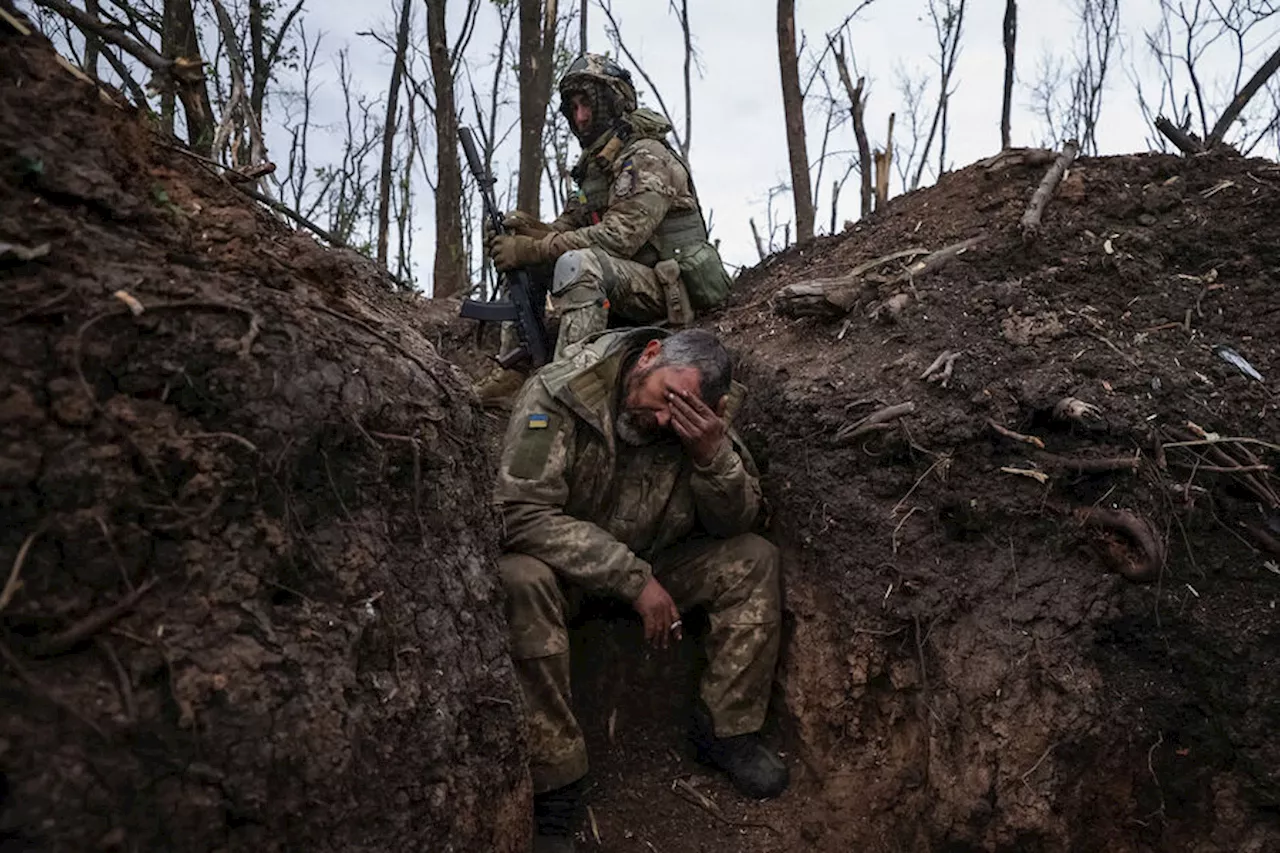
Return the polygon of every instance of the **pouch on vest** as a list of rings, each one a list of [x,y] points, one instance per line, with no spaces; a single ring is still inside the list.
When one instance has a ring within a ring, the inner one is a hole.
[[[703,310],[715,307],[723,303],[729,295],[731,280],[726,272],[716,247],[705,239],[699,242],[671,249],[671,257],[679,263],[681,279],[695,308]]]
[[[658,262],[654,267],[655,276],[663,288],[667,309],[667,321],[672,326],[686,326],[693,321],[695,314],[688,292],[680,277],[681,273],[678,262],[672,258]]]

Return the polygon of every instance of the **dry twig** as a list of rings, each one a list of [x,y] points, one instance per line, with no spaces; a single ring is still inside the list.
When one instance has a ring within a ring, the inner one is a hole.
[[[21,578],[21,571],[31,547],[48,527],[48,521],[46,520],[38,524],[36,528],[25,538],[16,556],[5,584],[0,593],[0,613],[5,609],[22,585]]]
[[[1006,438],[1033,446],[1039,449],[1043,450],[1045,446],[1044,441],[1036,437],[1015,432],[1000,424],[993,419],[988,419],[987,424],[996,432],[1000,435]]]
[[[91,730],[100,737],[105,737],[103,730],[95,723],[69,704],[52,693],[27,670],[4,642],[0,640],[0,657],[13,671],[24,684],[41,698],[56,706]]]
[[[767,829],[776,834],[779,830],[771,824],[760,821],[736,821],[726,816],[720,806],[705,795],[684,779],[673,779],[671,790],[681,799],[704,810],[729,827],[748,828],[758,828]]]
[[[117,602],[87,615],[66,629],[37,645],[31,654],[37,657],[52,657],[70,650],[92,637],[132,610],[137,604],[157,583],[158,579],[153,577],[122,598]]]

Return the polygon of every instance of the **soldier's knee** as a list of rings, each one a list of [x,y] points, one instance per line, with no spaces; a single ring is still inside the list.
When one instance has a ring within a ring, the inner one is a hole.
[[[519,660],[537,658],[568,651],[568,643],[564,620],[565,599],[552,569],[541,561],[527,555],[516,553],[502,554],[498,561],[499,574],[506,593],[506,611],[513,658]]]
[[[541,599],[546,597],[549,592],[555,589],[557,583],[552,569],[542,561],[527,555],[518,553],[503,553],[498,560],[499,575],[509,601],[524,601],[534,598]]]
[[[753,623],[766,623],[778,621],[781,611],[781,595],[779,577],[779,550],[767,540],[754,534],[744,534],[725,541],[718,553],[716,569],[716,594],[712,609],[721,612],[732,611],[736,613],[735,619]]]
[[[551,291],[553,296],[565,298],[584,297],[587,303],[604,294],[603,277],[599,262],[590,249],[578,249],[565,252],[557,259],[553,273]]]
[[[753,533],[746,533],[734,538],[732,541],[734,556],[752,567],[754,573],[763,576],[777,576],[780,560],[780,553],[776,545],[763,537]]]

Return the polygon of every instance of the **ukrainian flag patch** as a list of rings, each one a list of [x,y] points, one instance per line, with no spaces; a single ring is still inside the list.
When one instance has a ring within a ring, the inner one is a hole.
[[[529,429],[546,429],[549,425],[549,418],[548,414],[542,413],[529,414],[527,424]]]

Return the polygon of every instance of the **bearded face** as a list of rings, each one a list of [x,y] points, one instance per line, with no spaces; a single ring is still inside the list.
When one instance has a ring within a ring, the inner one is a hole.
[[[660,364],[657,359],[657,342],[650,342],[655,348],[651,355],[643,355],[632,369],[626,381],[626,393],[621,402],[615,421],[615,433],[624,443],[634,446],[642,446],[676,434],[671,424],[670,394],[677,393],[700,395],[701,377],[697,369],[681,365]]]
[[[618,438],[629,445],[638,447],[651,444],[669,430],[659,423],[658,415],[653,409],[639,404],[639,398],[647,380],[652,379],[655,368],[642,369],[636,368],[627,381],[627,392],[615,421],[615,432]]]

